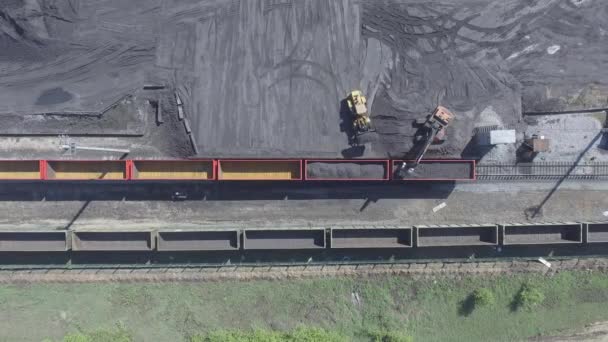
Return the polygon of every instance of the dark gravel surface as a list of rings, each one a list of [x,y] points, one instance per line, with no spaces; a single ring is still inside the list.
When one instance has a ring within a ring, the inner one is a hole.
[[[351,89],[361,89],[367,96],[378,138],[359,154],[365,157],[403,156],[410,150],[415,131],[411,121],[429,114],[438,103],[447,106],[457,115],[445,146],[430,149],[429,154],[458,157],[467,144],[476,125],[499,125],[511,127],[521,126],[521,111],[572,110],[608,106],[606,95],[608,70],[607,18],[608,2],[600,0],[440,0],[428,3],[412,0],[373,2],[318,0],[285,1],[193,0],[74,1],[66,0],[12,1],[0,7],[0,116],[18,131],[38,128],[29,116],[35,113],[64,112],[97,112],[147,84],[163,84],[178,91],[183,98],[185,116],[189,119],[200,156],[339,157],[348,151],[350,118],[340,102]],[[123,132],[132,118],[126,116],[102,130],[99,123],[75,120],[66,125],[72,130],[99,133]],[[58,132],[49,122],[49,134]],[[154,140],[173,138],[171,134]]]

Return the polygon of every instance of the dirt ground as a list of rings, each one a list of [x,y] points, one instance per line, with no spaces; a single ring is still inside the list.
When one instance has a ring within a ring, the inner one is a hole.
[[[194,147],[187,134],[183,121],[178,118],[174,92],[166,90],[139,90],[115,103],[101,113],[58,115],[53,114],[12,116],[12,121],[0,127],[0,155],[6,159],[123,159],[127,157],[131,159],[144,158],[184,158],[194,154]],[[66,151],[59,146],[65,143],[62,135],[69,136],[69,141],[79,147],[93,147],[126,150],[130,152],[125,155],[121,152],[93,152],[84,150]],[[158,121],[156,112],[160,102],[162,122]]]
[[[474,126],[493,125],[522,128],[522,111],[576,110],[608,106],[605,63],[608,55],[605,18],[608,5],[600,0],[556,0],[520,1],[484,0],[435,1],[429,4],[411,0],[361,3],[353,0],[266,0],[243,1],[235,0],[140,0],[132,1],[10,0],[0,11],[0,109],[4,123],[22,132],[56,134],[55,117],[34,114],[99,112],[124,96],[136,94],[144,84],[161,84],[180,93],[201,156],[278,157],[380,157],[404,155],[412,147],[414,131],[412,121],[429,113],[439,102],[451,108],[458,117],[451,130],[449,143],[430,155],[458,157],[469,142]],[[372,116],[378,131],[375,141],[358,150],[349,149],[349,118],[341,101],[349,90],[360,88],[368,95]],[[119,118],[104,129],[89,120],[63,118],[65,133],[88,131],[121,134],[127,129],[142,132],[141,127],[128,126]],[[152,145],[186,135],[179,126],[147,142]],[[180,154],[196,153],[179,146]]]
[[[597,322],[576,331],[557,335],[544,337],[533,338],[528,341],[557,342],[577,341],[594,342],[604,342],[608,341],[608,322]]]
[[[265,184],[249,185],[238,184],[206,187],[192,184],[172,185],[151,184],[138,186],[76,186],[56,185],[44,187],[34,184],[16,187],[12,183],[0,187],[0,200],[7,215],[0,215],[0,229],[161,229],[215,228],[294,227],[364,226],[402,226],[440,224],[472,224],[540,222],[571,222],[606,221],[604,213],[608,208],[606,184],[593,182],[583,185],[579,182],[566,182],[556,191],[552,193],[553,182],[539,184],[529,183],[476,184],[452,186],[406,185],[400,186],[357,186],[336,184],[321,186],[275,186],[271,191]],[[188,192],[191,199],[183,202],[170,201],[170,196],[176,190]],[[447,206],[435,213],[432,209],[444,201]],[[540,205],[539,213],[532,215]]]

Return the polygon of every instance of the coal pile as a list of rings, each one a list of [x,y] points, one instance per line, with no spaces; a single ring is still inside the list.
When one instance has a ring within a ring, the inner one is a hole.
[[[353,120],[341,110],[341,102],[353,89],[360,89],[368,97],[368,108],[379,139],[367,145],[362,158],[405,158],[412,148],[415,131],[412,121],[426,117],[440,103],[455,113],[445,146],[430,149],[427,155],[458,158],[470,140],[475,127],[491,125],[515,128],[522,124],[522,110],[535,112],[607,107],[608,64],[608,2],[599,0],[438,0],[430,2],[415,0],[359,1],[302,0],[294,1],[235,0],[198,1],[180,0],[149,1],[96,0],[11,0],[0,5],[0,114],[8,133],[40,134],[47,123],[32,123],[46,113],[97,113],[148,84],[162,84],[179,93],[200,157],[275,157],[338,158],[349,145],[347,129]],[[87,119],[73,121],[70,131],[93,134],[132,131],[132,116],[114,118],[100,131],[98,123]],[[48,131],[54,134],[64,122],[54,123],[51,119]],[[172,139],[178,134],[167,131],[168,135],[155,137],[155,141]],[[163,104],[163,117],[175,110]]]
[[[416,167],[412,172],[401,172],[400,177],[404,179],[471,179],[473,172],[473,163],[447,162],[423,162]]]
[[[359,163],[337,162],[308,162],[306,170],[308,179],[385,179],[387,172],[385,164],[381,162],[377,163]]]

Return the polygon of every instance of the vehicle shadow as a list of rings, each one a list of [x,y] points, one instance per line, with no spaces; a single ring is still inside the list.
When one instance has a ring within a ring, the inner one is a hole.
[[[339,119],[340,117],[340,131],[344,133],[346,137],[348,145],[352,147],[357,145],[355,133],[352,123],[353,121],[352,114],[348,106],[347,101],[348,100],[344,99],[340,101]]]
[[[166,252],[148,251],[119,252],[115,251],[85,252],[72,251],[62,252],[0,252],[0,265],[64,265],[68,263],[72,265],[168,265],[194,267],[198,265],[257,265],[270,263],[283,265],[309,263],[366,262],[375,261],[383,263],[405,260],[426,262],[435,260],[455,262],[456,260],[481,261],[487,258],[495,259],[527,258],[551,255],[565,257],[606,255],[606,242],[598,245],[552,246],[533,245],[522,247],[509,246],[498,250],[493,246],[463,246],[411,248],[382,248],[338,249],[324,248],[305,250],[289,249],[215,251]],[[474,302],[472,297],[467,297],[459,304],[458,313],[463,316],[469,316],[474,310]]]
[[[465,299],[461,301],[458,310],[458,314],[462,316],[468,316],[474,311],[475,307],[475,299],[473,295],[474,294],[469,294]]]
[[[365,145],[362,145],[358,146],[352,146],[348,148],[341,151],[342,155],[345,159],[352,159],[363,156],[365,151]]]

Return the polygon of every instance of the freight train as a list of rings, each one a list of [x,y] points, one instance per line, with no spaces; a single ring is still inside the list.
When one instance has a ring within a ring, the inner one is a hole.
[[[488,247],[535,245],[556,246],[608,243],[608,222],[560,223],[546,223],[461,225],[398,227],[350,227],[270,229],[266,228],[207,230],[152,230],[144,231],[96,230],[0,231],[0,252],[189,252],[252,251],[343,250],[369,250],[438,247]]]
[[[399,180],[420,181],[471,181],[476,179],[475,160],[446,159],[440,160],[423,160],[418,168],[404,177],[395,175],[395,171],[405,160],[361,159],[348,160],[344,159],[188,159],[186,160],[0,160],[0,180],[85,181],[251,181],[379,181]]]

